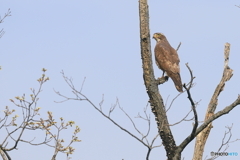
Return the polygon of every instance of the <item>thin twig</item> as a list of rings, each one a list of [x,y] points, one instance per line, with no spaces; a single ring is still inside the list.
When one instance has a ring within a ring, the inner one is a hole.
[[[195,133],[198,126],[198,117],[195,104],[193,101],[190,91],[193,81],[194,78],[191,70],[187,63],[186,64],[186,65],[190,73],[191,78],[190,80],[190,84],[187,88],[185,84],[182,86],[186,89],[188,96],[188,98],[191,104],[194,115],[195,122],[194,126],[192,130],[191,137],[192,139],[195,138]]]
[[[102,109],[102,105],[104,100],[104,97],[102,97],[102,99],[100,103],[99,102],[99,107],[98,107],[90,100],[88,98],[85,94],[82,93],[82,90],[78,91],[76,89],[74,85],[73,84],[72,79],[69,78],[65,76],[63,71],[61,72],[64,79],[67,84],[72,90],[72,92],[75,96],[75,98],[70,98],[64,95],[63,95],[59,92],[55,91],[57,95],[58,95],[64,98],[65,99],[56,103],[59,103],[64,102],[69,100],[73,100],[86,101],[92,106],[101,114],[119,128],[130,135],[141,143],[149,149],[147,154],[147,158],[149,156],[150,152],[153,148],[159,147],[162,145],[157,146],[153,146],[154,143],[156,139],[159,135],[157,134],[153,139],[150,145],[147,138],[148,134],[149,136],[150,128],[150,114],[149,117],[146,111],[147,111],[147,108],[148,104],[144,109],[144,113],[146,118],[143,117],[138,114],[138,118],[141,118],[147,121],[148,123],[148,128],[149,126],[147,133],[144,135],[137,127],[132,119],[123,108],[124,107],[121,107],[118,99],[117,99],[115,104],[111,106],[111,107],[109,110],[108,115],[104,113]],[[142,137],[142,139],[139,138],[123,127],[121,126],[115,121],[110,117],[116,106],[117,104],[118,106],[124,114],[128,117],[132,124],[134,128]],[[146,140],[146,142],[143,141]],[[83,83],[82,86],[83,88]]]
[[[177,51],[178,51],[181,45],[181,42],[180,42],[176,50]]]

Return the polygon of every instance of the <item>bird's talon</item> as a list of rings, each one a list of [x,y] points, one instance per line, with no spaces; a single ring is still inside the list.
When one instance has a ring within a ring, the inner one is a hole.
[[[169,78],[168,76],[167,76],[164,77],[167,82]]]

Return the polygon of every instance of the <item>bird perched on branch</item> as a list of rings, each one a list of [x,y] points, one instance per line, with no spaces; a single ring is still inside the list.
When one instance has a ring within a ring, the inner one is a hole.
[[[163,77],[165,72],[167,73],[167,77],[168,75],[173,81],[177,90],[180,92],[183,92],[183,88],[181,80],[179,63],[180,61],[177,52],[174,48],[172,48],[165,36],[161,33],[155,33],[153,36],[153,37],[157,42],[157,43],[154,50],[155,54],[155,58],[157,66],[163,71],[162,77]]]

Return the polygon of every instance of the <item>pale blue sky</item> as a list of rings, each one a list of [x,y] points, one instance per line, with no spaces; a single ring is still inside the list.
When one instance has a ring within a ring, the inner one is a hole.
[[[66,119],[75,121],[81,128],[79,138],[82,142],[75,144],[76,151],[73,155],[73,160],[144,160],[147,150],[143,145],[119,129],[103,117],[86,102],[66,102],[58,105],[53,101],[62,99],[53,92],[53,88],[71,97],[71,92],[61,76],[60,71],[64,70],[65,74],[73,78],[75,86],[80,87],[82,80],[86,78],[83,92],[97,105],[105,94],[104,109],[106,113],[118,96],[118,98],[122,107],[133,117],[143,110],[148,100],[142,76],[142,67],[140,53],[138,0],[105,0],[73,1],[54,0],[48,1],[44,0],[36,1],[25,0],[23,1],[1,1],[0,10],[1,16],[10,8],[12,12],[12,16],[6,19],[0,26],[7,33],[0,39],[1,43],[0,65],[2,69],[0,73],[0,91],[1,111],[7,105],[14,107],[8,100],[23,93],[30,94],[29,87],[37,88],[39,83],[35,80],[41,76],[43,67],[48,69],[46,74],[51,78],[44,87],[40,99],[39,106],[42,107],[41,114],[45,116],[47,110],[52,111],[56,119],[62,117]],[[199,114],[199,120],[203,120],[208,103],[214,90],[222,75],[223,65],[223,49],[226,42],[231,43],[230,61],[229,65],[234,71],[234,75],[230,81],[226,83],[225,89],[219,97],[218,111],[234,101],[240,92],[240,67],[239,63],[240,43],[240,8],[235,7],[240,2],[236,0],[224,1],[180,1],[149,1],[151,35],[156,32],[161,32],[165,34],[172,46],[176,48],[179,42],[183,42],[179,51],[182,82],[187,83],[190,77],[184,63],[188,63],[194,73],[196,86],[192,90],[192,96],[195,101],[201,101],[197,109]],[[218,151],[226,126],[234,123],[232,139],[240,138],[240,120],[239,116],[240,106],[228,114],[215,121],[203,156],[209,155],[211,151]],[[21,143],[16,151],[9,152],[13,159],[25,159],[34,160],[50,159],[54,149],[44,146],[36,147]],[[168,114],[170,123],[174,123],[181,119],[191,107],[185,92],[176,101]],[[178,145],[189,134],[192,128],[192,122],[185,122],[172,128]],[[178,94],[171,80],[158,87],[165,101],[170,94],[169,101]],[[137,134],[124,114],[118,108],[111,116],[121,125]],[[166,159],[164,148],[153,149],[150,160]],[[186,160],[191,159],[194,146],[192,142],[184,151],[182,155]],[[228,152],[240,152],[240,142],[236,142],[229,147]],[[152,122],[152,131],[150,140],[157,132],[153,116],[151,112]],[[136,123],[142,130],[146,132],[146,124],[140,120],[136,119]],[[28,132],[23,136],[31,139],[41,133]],[[161,76],[162,72],[154,64],[155,77]],[[58,159],[65,160],[65,155],[59,154]],[[152,52],[156,42],[152,40]],[[72,136],[66,132],[62,137]],[[239,155],[230,159],[239,159]]]

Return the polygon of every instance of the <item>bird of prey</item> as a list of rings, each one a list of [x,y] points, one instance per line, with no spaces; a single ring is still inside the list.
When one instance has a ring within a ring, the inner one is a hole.
[[[163,71],[163,73],[162,77],[163,77],[165,72],[167,73],[167,77],[168,75],[173,81],[177,90],[180,92],[183,92],[181,79],[180,74],[180,70],[179,63],[180,61],[177,52],[174,48],[172,48],[165,36],[161,33],[155,33],[153,36],[153,37],[157,42],[154,50],[155,54],[155,58],[157,66]]]

